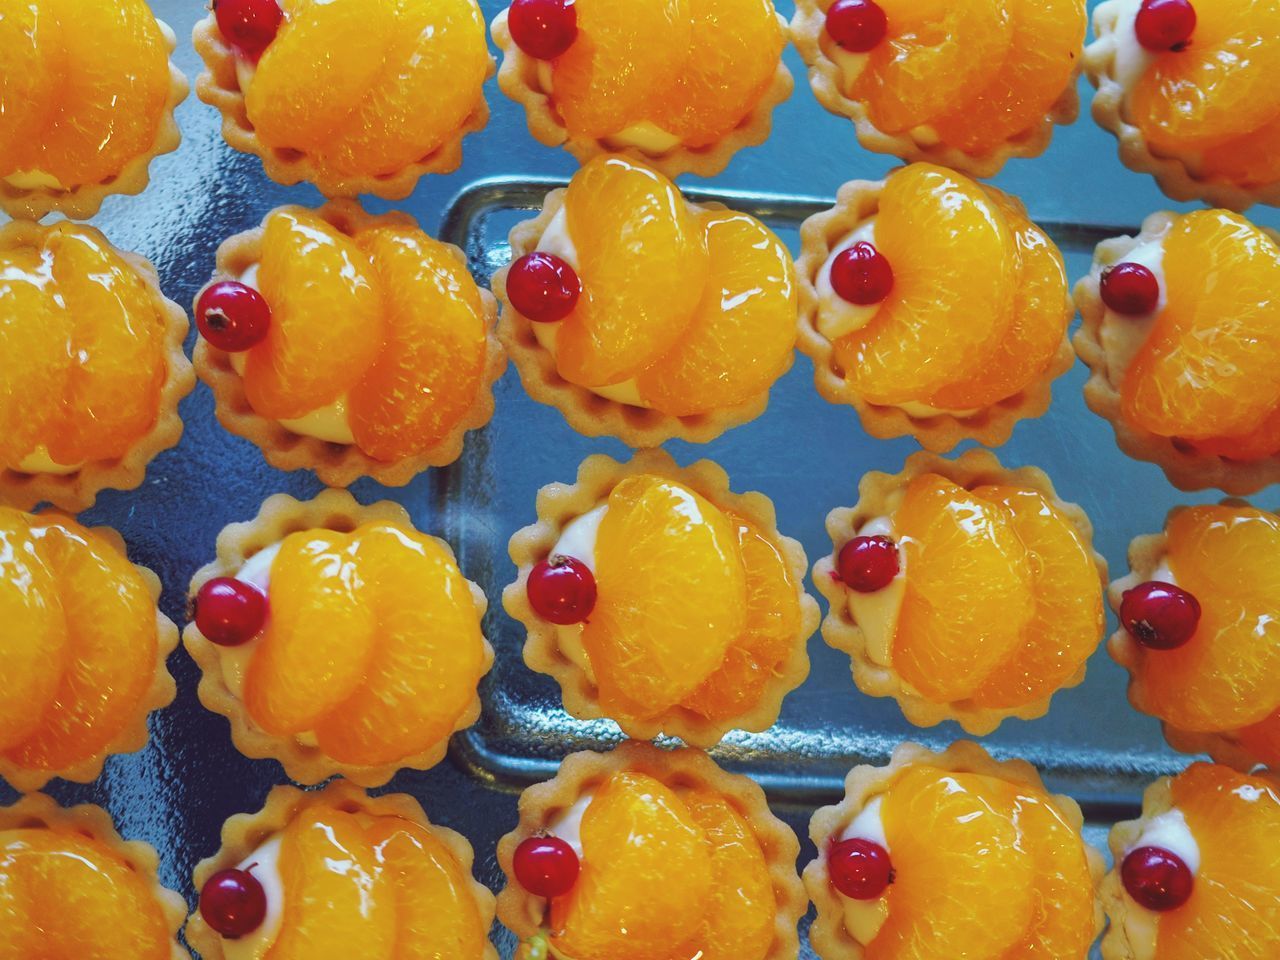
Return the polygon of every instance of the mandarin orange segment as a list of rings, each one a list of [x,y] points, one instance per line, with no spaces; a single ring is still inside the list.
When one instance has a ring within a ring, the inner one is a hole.
[[[271,322],[265,339],[248,351],[244,380],[248,401],[261,416],[278,419],[294,419],[333,402],[362,379],[380,353],[384,340],[383,305],[371,263],[354,241],[311,212],[292,209],[275,212],[267,218],[257,284],[271,308]]]
[[[359,449],[378,460],[395,460],[418,454],[443,440],[470,409],[481,386],[487,350],[486,318],[478,287],[450,248],[415,229],[382,227],[360,235],[359,244],[371,258],[384,295],[386,310],[386,346],[349,394],[348,417]]]
[[[703,294],[683,336],[670,351],[636,378],[640,396],[654,408],[674,416],[688,416],[742,403],[766,391],[791,364],[796,335],[797,297],[793,263],[785,246],[761,223],[748,215],[730,211],[705,211],[697,216],[706,236],[709,259],[709,273]]]
[[[713,886],[712,854],[704,832],[677,794],[658,780],[640,773],[618,772],[598,787],[583,814],[580,831],[582,851],[580,876],[570,893],[551,901],[551,925],[554,947],[563,955],[573,957],[607,957],[611,960],[650,960],[667,956],[673,945],[683,943],[702,921]]]
[[[1253,759],[1272,768],[1280,767],[1280,709],[1262,721],[1239,731],[1239,740],[1242,746],[1251,753]]]
[[[1199,172],[1202,177],[1223,179],[1247,187],[1266,186],[1280,180],[1280,113],[1276,118],[1257,129],[1217,146],[1206,149],[1201,157]]]
[[[722,662],[729,645],[745,627],[746,579],[733,522],[718,508],[682,484],[661,477],[645,475],[626,478],[612,490],[596,541],[597,601],[582,636],[604,707],[627,716],[644,717],[659,714],[692,693]]]
[[[27,884],[22,882],[18,874],[18,860],[15,854],[23,852],[22,833],[14,831],[0,832],[0,928],[7,934],[0,939],[0,960],[29,960],[33,957],[43,958],[45,945],[41,929],[30,920],[34,914],[34,904]]]
[[[1013,235],[995,202],[977,183],[935,165],[915,163],[890,175],[883,189],[875,222],[875,246],[891,262],[895,286],[869,323],[835,342],[835,357],[861,397],[878,405],[923,401],[948,384],[962,382],[985,371],[991,354],[1013,323],[1019,261]]]
[[[904,681],[933,702],[948,702],[968,697],[1021,647],[1023,635],[1035,613],[1028,551],[1017,535],[1010,510],[933,473],[913,478],[893,519],[904,559],[905,587],[891,649],[893,666]]]
[[[33,168],[32,155],[40,149],[40,140],[57,105],[57,94],[65,69],[65,59],[58,34],[59,28],[52,9],[31,0],[0,0],[0,62],[6,66],[0,77],[0,102],[5,106],[0,112],[0,177]]]
[[[589,387],[621,383],[660,358],[678,342],[701,298],[708,277],[708,257],[703,229],[672,182],[650,168],[618,158],[599,157],[589,162],[571,180],[565,200],[568,230],[576,249],[583,293],[574,311],[558,325],[556,355],[558,371],[570,382]]]
[[[1075,674],[1100,642],[1105,623],[1100,578],[1089,543],[1047,497],[1035,490],[1012,487],[987,486],[973,490],[973,494],[1007,509],[1014,531],[1025,548],[1034,599],[1034,612],[1014,652],[975,691],[972,698],[979,706],[1005,708],[1029,704],[1056,691]]]
[[[1200,452],[1246,462],[1266,458],[1280,452],[1280,405],[1265,416],[1261,424],[1245,435],[1237,436],[1210,437],[1194,441],[1192,445]]]

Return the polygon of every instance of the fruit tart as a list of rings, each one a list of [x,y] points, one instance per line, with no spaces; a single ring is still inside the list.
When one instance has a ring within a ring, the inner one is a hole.
[[[1087,23],[1085,0],[797,0],[792,29],[797,48],[808,66],[811,86],[820,103],[831,112],[851,119],[863,148],[909,160],[929,160],[982,178],[996,174],[1010,158],[1038,157],[1049,145],[1055,124],[1073,124],[1079,112],[1076,86]]]
[[[566,189],[550,191],[538,218],[516,225],[510,235],[513,263],[494,277],[493,289],[503,304],[499,333],[531,398],[559,408],[574,429],[587,436],[612,435],[635,447],[652,447],[672,438],[704,443],[764,412],[772,384],[791,367],[796,337],[797,297],[794,266],[786,246],[756,218],[714,204],[692,205],[666,177],[641,163],[619,158],[596,158],[579,171]]]
[[[910,723],[926,727],[951,718],[973,735],[986,735],[1007,718],[1033,719],[1045,715],[1054,692],[1078,685],[1104,631],[1105,560],[1092,548],[1092,526],[1080,507],[1059,499],[1049,478],[1037,468],[1005,469],[989,451],[971,450],[953,462],[922,452],[909,457],[901,474],[867,473],[860,482],[858,504],[833,510],[826,519],[834,551],[814,564],[814,581],[831,606],[822,628],[827,644],[850,655],[854,681],[865,694],[896,699]]]
[[[175,150],[181,140],[173,111],[189,92],[186,79],[170,59],[177,41],[169,27],[156,19],[145,0],[0,0],[0,62],[3,66],[3,107],[0,111],[0,209],[12,217],[38,219],[53,210],[78,220],[92,218],[108,195],[141,193],[149,181],[149,165],[155,157]]]
[[[147,715],[171,703],[177,691],[164,662],[177,645],[177,627],[157,609],[161,588],[159,580],[149,569],[129,563],[122,537],[109,527],[87,528],[58,513],[31,514],[0,505],[0,655],[6,667],[0,688],[0,775],[19,791],[37,790],[54,777],[80,782],[96,780],[108,755],[138,751],[148,742]]]
[[[200,903],[187,922],[186,938],[205,960],[314,960],[358,957],[362,960],[411,960],[428,957],[455,960],[499,960],[487,936],[494,917],[494,896],[472,877],[473,851],[469,842],[457,832],[431,823],[417,800],[404,793],[372,797],[344,780],[335,780],[316,793],[285,786],[274,787],[260,812],[233,816],[222,826],[220,851],[196,866],[193,877]]]
[[[1243,210],[1255,202],[1280,204],[1280,88],[1273,82],[1280,50],[1280,6],[1272,0],[1105,0],[1094,9],[1094,41],[1084,50],[1084,68],[1097,91],[1092,108],[1097,123],[1117,136],[1121,160],[1132,169],[1153,174],[1164,192],[1176,200],[1202,199],[1214,205]]]
[[[1104,881],[1101,895],[1111,924],[1101,946],[1104,960],[1267,960],[1280,954],[1280,855],[1275,841],[1280,832],[1280,781],[1268,773],[1244,774],[1215,764],[1195,763],[1181,774],[1156,781],[1146,790],[1140,820],[1118,823],[1109,834],[1115,865]]]
[[[763,143],[769,136],[774,108],[791,94],[794,80],[781,58],[788,36],[786,21],[775,10],[773,0],[515,0],[493,20],[492,36],[504,55],[497,81],[505,94],[524,107],[531,135],[548,146],[563,146],[581,162],[605,153],[648,162],[668,176],[689,172],[708,178],[721,172],[738,150]]]
[[[189,326],[185,311],[162,294],[155,268],[143,258],[116,250],[97,229],[63,221],[49,226],[15,220],[0,227],[0,385],[0,500],[26,509],[45,501],[75,512],[91,506],[102,488],[135,489],[142,481],[148,464],[158,452],[176,445],[183,431],[177,403],[194,387],[194,377],[182,345]]]
[[[498,898],[498,919],[522,941],[516,955],[521,960],[568,957],[578,960],[669,960],[674,957],[697,957],[703,960],[781,960],[798,956],[797,923],[808,906],[794,865],[800,846],[790,828],[771,814],[761,787],[745,777],[724,772],[702,751],[687,749],[664,751],[646,743],[627,740],[610,753],[578,752],[565,757],[554,779],[525,789],[519,800],[519,824],[498,843],[498,859],[508,881]]]
[[[485,127],[489,114],[482,87],[495,68],[486,43],[483,17],[475,0],[215,0],[209,15],[195,26],[193,42],[205,65],[196,85],[198,98],[220,110],[224,138],[235,150],[259,156],[270,179],[287,186],[306,180],[328,197],[372,194],[392,201],[407,197],[423,175],[451,173],[462,164],[462,138]]]
[[[97,960],[101,958],[128,958],[132,960],[191,960],[177,938],[186,910],[180,895],[163,887],[157,878],[158,856],[153,847],[141,841],[124,841],[104,808],[87,804],[64,809],[44,794],[29,794],[10,807],[0,807],[0,929],[4,929],[3,956],[17,960]]]
[[[1162,533],[1137,537],[1129,548],[1130,573],[1110,586],[1110,601],[1122,624],[1109,643],[1110,654],[1132,675],[1128,695],[1135,709],[1160,719],[1170,744],[1186,753],[1209,753],[1215,760],[1247,770],[1259,763],[1280,767],[1280,516],[1230,499],[1221,504],[1177,508],[1170,513]]]
[[[836,207],[808,219],[801,227],[802,252],[798,263],[801,311],[799,348],[814,361],[816,389],[828,402],[854,406],[866,431],[881,440],[910,434],[928,449],[943,453],[967,438],[991,447],[1005,443],[1019,420],[1039,417],[1049,408],[1051,383],[1074,363],[1066,331],[1073,314],[1062,256],[1050,238],[1028,218],[1021,203],[1007,194],[930,163],[917,163],[892,171],[883,182],[849,181],[839,191]]]
[[[282,470],[313,469],[328,486],[344,486],[369,475],[385,485],[402,486],[427,467],[449,464],[460,455],[465,434],[486,424],[493,415],[492,387],[505,367],[505,356],[493,330],[498,307],[490,294],[477,288],[460,249],[430,238],[408,214],[367,215],[354,200],[333,202],[316,211],[290,206],[270,211],[259,228],[228,238],[218,249],[215,276],[196,298],[195,314],[201,337],[193,354],[197,373],[214,391],[218,418],[226,429],[257,444],[270,464]]]
[[[390,500],[363,507],[344,491],[328,490],[306,503],[281,494],[267,499],[254,521],[229,525],[218,536],[216,559],[196,572],[190,590],[194,618],[184,632],[184,645],[203,672],[198,690],[202,704],[229,719],[233,741],[246,757],[278,759],[294,781],[314,784],[338,772],[367,787],[383,785],[399,768],[428,769],[444,757],[451,734],[476,722],[481,708],[476,685],[492,664],[493,653],[480,628],[488,603],[479,587],[462,576],[448,543],[417,532],[404,509]]]
[[[940,755],[911,742],[899,745],[886,767],[857,766],[849,773],[842,802],[817,810],[810,824],[810,836],[819,854],[804,870],[804,884],[818,911],[809,938],[822,960],[872,960],[968,957],[979,958],[1085,960],[1105,921],[1097,890],[1105,871],[1103,857],[1081,838],[1083,819],[1079,806],[1068,796],[1049,794],[1034,766],[1022,760],[996,761],[976,743],[958,741]]]

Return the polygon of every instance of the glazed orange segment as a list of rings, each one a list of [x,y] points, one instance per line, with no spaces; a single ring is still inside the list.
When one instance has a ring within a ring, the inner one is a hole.
[[[294,419],[331,403],[356,384],[374,363],[384,343],[383,304],[371,264],[354,241],[314,214],[297,208],[273,212],[266,221],[257,286],[271,307],[271,321],[266,338],[248,351],[244,380],[247,397],[256,412],[267,418]]]
[[[1268,413],[1260,424],[1249,433],[1239,436],[1212,437],[1196,440],[1192,444],[1197,451],[1236,460],[1247,462],[1266,458],[1280,452],[1280,405]]]
[[[323,753],[341,762],[369,766],[391,763],[423,752],[446,740],[473,697],[484,666],[484,646],[471,589],[444,547],[430,537],[386,523],[362,526],[356,533],[356,566],[363,585],[360,602],[373,609],[376,640],[362,685],[321,721],[314,731]]]
[[[893,520],[904,558],[905,587],[891,653],[893,665],[903,680],[933,702],[948,702],[968,697],[1021,647],[1023,635],[1035,613],[1028,551],[1017,534],[1010,509],[934,474],[922,474],[911,481]]]
[[[746,578],[733,524],[721,510],[682,484],[657,476],[644,475],[627,478],[611,491],[596,540],[597,603],[582,635],[604,708],[636,718],[656,715],[687,698],[722,662],[729,644],[745,627]]]
[[[1239,740],[1242,746],[1251,753],[1252,758],[1258,762],[1273,768],[1280,766],[1280,709],[1261,722],[1239,731]]]
[[[1223,144],[1206,149],[1201,158],[1198,171],[1202,177],[1223,179],[1247,187],[1265,186],[1280,180],[1280,114],[1275,119],[1255,130]]]
[[[551,925],[554,947],[565,957],[607,957],[611,960],[654,960],[668,956],[674,944],[682,943],[703,920],[713,887],[712,855],[704,832],[676,793],[659,781],[642,773],[618,772],[598,787],[584,813],[580,830],[582,853],[580,876],[570,893],[551,901]]]
[[[33,155],[39,151],[41,137],[57,105],[58,95],[66,67],[57,21],[51,4],[34,3],[29,0],[0,0],[0,62],[6,66],[0,77],[0,102],[5,106],[0,112],[0,177],[35,167]]]
[[[889,175],[883,189],[875,222],[875,247],[888,258],[894,272],[894,287],[868,324],[835,342],[835,357],[862,398],[877,404],[924,402],[945,385],[965,381],[985,370],[993,349],[1007,335],[1013,320],[1019,261],[1012,233],[996,205],[977,183],[935,165],[916,163]]]
[[[709,273],[702,296],[685,332],[672,349],[637,377],[637,390],[650,406],[672,416],[688,416],[742,403],[766,391],[790,366],[796,337],[797,295],[793,264],[785,246],[763,224],[748,215],[729,211],[703,211],[697,218],[705,233],[709,257]]]
[[[372,260],[383,293],[386,310],[386,346],[349,394],[348,417],[358,447],[371,457],[388,461],[414,456],[440,442],[455,428],[473,404],[483,376],[487,349],[486,316],[478,288],[451,248],[414,229],[387,226],[368,231],[357,239]]]
[[[1156,947],[1160,960],[1201,960],[1207,956],[1227,960],[1269,960],[1280,941],[1280,847],[1274,841],[1280,833],[1280,794],[1273,780],[1237,773],[1223,766],[1198,762],[1172,781],[1173,806],[1183,813],[1202,857],[1191,897],[1182,907],[1159,916]]]
[[[1032,918],[1035,899],[1035,863],[1014,820],[1017,795],[1014,786],[996,778],[968,773],[952,773],[925,766],[912,766],[899,776],[883,799],[881,814],[896,877],[887,892],[888,918],[866,951],[866,960],[952,960],[957,957],[1000,957],[1023,939]]]
[[[1216,210],[1195,212],[1182,217],[1164,240],[1164,267],[1167,304],[1125,375],[1121,388],[1123,414],[1129,422],[1162,436],[1194,439],[1243,436],[1258,428],[1274,409],[1280,392],[1280,309],[1274,290],[1280,287],[1280,249],[1266,233],[1237,214]]]
[[[702,296],[709,270],[704,232],[673,183],[649,167],[618,158],[594,158],[572,178],[565,200],[568,230],[576,249],[583,294],[572,314],[558,325],[556,355],[558,371],[570,382],[589,387],[621,383],[660,358],[680,340]]]
[[[1013,529],[1025,548],[1035,606],[1033,616],[1024,629],[1018,648],[973,693],[977,705],[996,708],[1023,706],[1053,693],[1072,677],[1094,651],[1103,634],[1105,622],[1099,573],[1090,546],[1064,514],[1039,491],[1014,487],[987,486],[974,489],[973,495],[1004,507],[1011,518]]]

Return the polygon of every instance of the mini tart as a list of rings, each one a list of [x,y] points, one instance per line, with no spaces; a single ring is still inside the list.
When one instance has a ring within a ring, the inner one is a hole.
[[[833,841],[839,838],[873,799],[884,794],[897,779],[913,767],[924,766],[959,774],[968,773],[997,778],[1048,796],[1065,822],[1079,835],[1084,823],[1079,805],[1067,795],[1049,794],[1035,766],[1021,759],[995,760],[979,744],[960,740],[939,754],[910,741],[897,746],[887,766],[856,765],[846,777],[844,798],[836,805],[819,808],[810,821],[809,835],[819,855],[804,868],[803,879],[806,891],[818,910],[808,936],[815,953],[826,960],[861,960],[866,954],[866,946],[845,925],[845,898],[833,887],[828,870],[828,851]],[[1095,891],[1102,882],[1107,867],[1101,854],[1081,839]],[[1102,931],[1105,918],[1101,901],[1095,899],[1095,936]]]
[[[645,162],[669,177],[690,173],[700,177],[712,177],[721,173],[739,150],[763,144],[771,134],[773,110],[791,95],[795,85],[792,76],[780,55],[771,81],[752,107],[731,131],[717,140],[704,146],[691,147],[677,141],[675,145],[652,150],[612,137],[601,138],[572,133],[555,103],[546,62],[537,60],[520,49],[513,39],[508,24],[509,7],[499,13],[491,25],[492,38],[504,56],[498,74],[498,83],[504,94],[524,108],[530,133],[536,140],[550,147],[562,146],[582,164],[601,154],[619,156]],[[784,44],[790,35],[786,19],[779,14],[778,21]]]
[[[291,786],[274,786],[260,811],[232,816],[222,825],[220,849],[214,855],[203,860],[195,867],[192,879],[195,890],[200,891],[214,873],[235,867],[304,811],[317,806],[327,806],[347,813],[403,819],[426,829],[448,849],[466,874],[472,875],[474,852],[468,840],[456,831],[432,823],[418,801],[406,793],[394,793],[373,797],[346,780],[335,779],[319,790],[305,792]],[[208,926],[197,908],[187,919],[185,937],[205,960],[225,960],[223,938]],[[487,929],[494,916],[494,896],[486,887],[473,879],[470,890]],[[490,942],[484,954],[485,960],[498,960],[498,953]]]
[[[387,486],[403,486],[427,468],[448,465],[459,458],[466,433],[488,424],[494,413],[493,386],[506,368],[506,355],[494,331],[497,317],[497,303],[488,291],[478,287],[487,335],[480,381],[471,404],[445,436],[419,454],[393,460],[380,460],[365,453],[356,443],[336,443],[292,431],[282,421],[258,415],[248,399],[244,379],[232,359],[237,356],[217,348],[202,337],[197,340],[193,356],[196,373],[214,391],[216,416],[225,429],[256,444],[269,464],[283,471],[310,469],[328,486],[343,487],[366,475]],[[347,237],[383,226],[419,231],[415,218],[397,211],[379,215],[367,214],[356,200],[337,200],[315,211],[293,206],[278,207],[264,217],[263,225],[224,240],[217,250],[214,277],[206,287],[223,280],[240,279],[261,263],[267,222],[277,213],[315,215]],[[446,245],[459,264],[466,265],[465,253],[452,244]]]
[[[909,457],[902,472],[892,475],[876,471],[866,473],[859,482],[859,500],[853,508],[839,507],[827,514],[826,526],[833,545],[832,553],[819,559],[813,567],[813,581],[830,605],[822,624],[822,635],[827,644],[850,655],[853,679],[859,690],[870,696],[895,698],[909,722],[922,728],[953,719],[970,735],[981,736],[991,733],[1007,718],[1030,720],[1046,715],[1054,692],[1079,685],[1085,677],[1087,657],[1082,657],[1077,670],[1061,684],[1042,697],[1014,707],[981,706],[972,699],[943,702],[932,701],[906,683],[891,663],[882,663],[873,657],[871,638],[854,619],[849,604],[850,589],[839,579],[836,562],[843,547],[872,521],[893,516],[910,481],[925,474],[936,474],[969,491],[983,485],[1008,485],[1039,492],[1070,525],[1089,550],[1098,572],[1099,596],[1106,583],[1106,560],[1092,548],[1092,525],[1080,506],[1060,500],[1049,477],[1036,467],[1004,468],[992,452],[976,448],[951,461],[923,451]],[[1099,610],[1098,640],[1103,629]]]
[[[1079,97],[1075,85],[1081,69],[1079,51],[1084,39],[1084,18],[1081,10],[1081,31],[1072,58],[1074,62],[1057,98],[1048,104],[1040,118],[992,148],[975,153],[944,142],[937,131],[927,123],[896,134],[879,129],[871,118],[867,101],[849,98],[844,89],[845,64],[865,63],[868,55],[843,51],[826,30],[827,11],[836,0],[797,0],[791,31],[797,49],[807,65],[810,85],[820,104],[835,115],[851,119],[860,145],[869,151],[898,157],[908,162],[927,161],[943,165],[975,177],[986,178],[996,175],[1010,159],[1039,157],[1051,143],[1055,125],[1072,125],[1079,115]]]
[[[64,807],[45,794],[31,793],[22,797],[13,805],[0,808],[0,831],[35,829],[70,834],[94,843],[119,858],[149,887],[171,935],[171,960],[190,960],[190,955],[177,939],[185,917],[186,904],[179,894],[164,887],[158,879],[159,856],[151,845],[142,841],[126,841],[118,832],[109,813],[100,806],[89,804]]]
[[[462,140],[469,134],[479,132],[488,124],[489,107],[477,83],[475,106],[451,135],[422,158],[384,175],[347,174],[327,168],[317,158],[302,150],[273,147],[263,141],[249,116],[242,79],[243,68],[256,69],[255,63],[238,52],[220,32],[213,12],[194,26],[193,43],[205,66],[196,83],[197,97],[222,113],[222,133],[227,143],[237,151],[259,156],[268,177],[286,187],[304,181],[314,185],[327,197],[353,197],[367,193],[392,201],[406,198],[424,175],[453,173],[462,163]],[[487,68],[481,83],[494,73],[494,63],[486,48]]]
[[[365,787],[383,786],[399,769],[427,770],[443,760],[449,746],[447,737],[422,753],[378,766],[356,766],[344,764],[324,754],[313,742],[304,743],[297,737],[276,737],[263,730],[254,720],[243,700],[231,691],[220,649],[202,634],[194,620],[183,630],[183,644],[202,671],[197,693],[204,707],[229,719],[233,743],[246,757],[279,759],[289,777],[299,783],[314,785],[337,773]],[[406,510],[390,500],[363,507],[345,491],[329,489],[309,501],[300,501],[281,493],[268,498],[252,521],[227,525],[217,537],[217,558],[197,571],[192,580],[189,594],[192,604],[203,585],[216,577],[235,577],[249,559],[298,531],[319,530],[350,532],[365,523],[387,521],[412,531],[414,527]],[[479,718],[481,706],[478,690],[456,722],[454,732],[467,728]],[[487,610],[488,601],[480,587],[467,580],[479,620]],[[493,649],[483,640],[483,673],[487,673],[493,663]],[[433,537],[453,559],[453,549],[444,541]]]
[[[156,396],[156,418],[150,429],[133,443],[122,457],[88,461],[67,473],[18,471],[0,464],[0,501],[27,510],[43,502],[74,513],[91,507],[102,489],[134,490],[142,483],[148,464],[157,454],[178,444],[184,426],[178,410],[179,401],[194,389],[195,377],[183,346],[190,325],[185,311],[162,293],[156,268],[143,257],[114,248],[101,233],[91,226],[59,223],[48,225],[16,220],[0,227],[0,252],[21,248],[39,249],[54,231],[84,235],[130,268],[141,283],[155,315],[164,327],[162,350],[165,374]]]
[[[722,770],[706,753],[695,749],[662,750],[648,743],[628,740],[606,754],[583,750],[566,756],[553,779],[526,788],[519,798],[519,823],[498,842],[497,857],[508,883],[497,897],[497,919],[522,942],[517,956],[527,959],[538,956],[532,941],[546,938],[550,906],[548,900],[526,891],[516,880],[513,863],[516,849],[527,838],[545,835],[558,818],[616,773],[637,773],[651,777],[671,788],[699,788],[718,794],[747,822],[767,862],[776,901],[776,931],[767,959],[795,958],[799,949],[797,925],[808,906],[795,865],[800,845],[791,829],[771,813],[763,790],[751,779]],[[556,956],[552,947],[545,955]]]
[[[1066,328],[1075,312],[1064,284],[1061,340],[1033,379],[1011,395],[976,410],[954,413],[923,408],[912,411],[901,406],[870,403],[854,386],[838,358],[836,344],[821,331],[824,309],[819,280],[833,254],[847,245],[848,240],[880,213],[880,198],[888,181],[850,181],[840,187],[834,208],[811,216],[801,226],[801,254],[796,263],[800,282],[800,316],[798,349],[813,361],[815,388],[828,403],[854,407],[865,431],[879,440],[912,435],[925,449],[943,454],[968,438],[988,447],[998,447],[1008,441],[1018,421],[1041,417],[1050,407],[1052,383],[1075,364]],[[1019,200],[984,183],[980,188],[988,196],[1025,216],[1025,209]],[[890,176],[930,170],[936,174],[941,167],[901,167]]]
[[[819,614],[816,602],[804,592],[803,581],[807,562],[800,543],[777,532],[773,503],[761,492],[735,494],[729,488],[729,479],[722,467],[705,460],[683,468],[662,450],[645,450],[624,465],[602,454],[589,457],[580,464],[575,484],[552,483],[540,489],[537,499],[537,522],[514,533],[508,551],[518,570],[517,580],[503,590],[503,608],[525,627],[524,661],[531,670],[554,677],[560,687],[565,710],[578,719],[612,718],[628,736],[648,740],[660,734],[678,737],[692,746],[709,747],[720,741],[729,730],[764,731],[777,720],[784,696],[804,682],[809,670],[806,642],[818,625]],[[787,659],[777,666],[755,706],[746,712],[718,723],[679,704],[649,720],[612,716],[604,711],[596,682],[563,646],[561,630],[579,630],[578,626],[559,628],[536,614],[528,598],[529,573],[537,563],[550,557],[569,524],[605,503],[615,487],[630,476],[655,475],[676,480],[715,505],[746,519],[771,541],[782,557],[794,583],[800,611],[800,625]]]

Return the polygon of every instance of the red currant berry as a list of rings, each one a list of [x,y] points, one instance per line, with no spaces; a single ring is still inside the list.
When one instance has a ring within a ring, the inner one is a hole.
[[[1196,27],[1197,19],[1195,10],[1190,0],[1144,0],[1135,20],[1135,31],[1140,44],[1147,49],[1155,52],[1178,51],[1186,48]]]
[[[1100,291],[1103,302],[1110,310],[1123,315],[1135,316],[1150,314],[1157,308],[1160,295],[1159,283],[1151,269],[1136,263],[1124,262],[1104,270],[1101,277]]]
[[[900,571],[900,561],[897,546],[893,540],[885,536],[857,536],[844,545],[837,558],[837,570],[840,580],[849,588],[861,593],[873,593],[889,585]]]
[[[528,838],[521,842],[515,851],[513,864],[516,880],[528,892],[543,898],[552,898],[566,894],[572,889],[578,877],[580,866],[576,852],[565,840],[551,836]]]
[[[240,282],[228,280],[214,283],[203,291],[196,305],[196,320],[200,334],[215,348],[228,352],[242,352],[261,342],[268,332],[271,316],[270,308],[258,291]]]
[[[507,275],[507,294],[511,303],[520,314],[535,322],[556,322],[562,320],[572,312],[581,294],[581,283],[572,266],[557,256],[543,252],[533,252],[522,257],[513,263]]]
[[[878,898],[894,880],[894,872],[888,851],[879,844],[867,839],[854,838],[833,843],[828,852],[828,872],[832,883],[843,896],[858,900],[872,900]]]
[[[267,612],[266,596],[256,587],[244,581],[226,577],[212,579],[202,586],[195,601],[195,622],[200,632],[215,645],[231,647],[242,645],[250,640],[263,629]]]
[[[1181,907],[1191,896],[1194,878],[1186,863],[1171,851],[1158,847],[1148,846],[1135,849],[1124,858],[1121,868],[1122,882],[1130,897],[1147,910],[1162,912]]]
[[[595,605],[597,593],[596,581],[591,570],[579,560],[568,557],[554,557],[537,563],[530,573],[527,585],[527,594],[531,605],[540,618],[559,625],[579,624],[587,620]]]
[[[1139,585],[1125,592],[1122,598],[1120,618],[1125,629],[1140,643],[1147,647],[1159,650],[1169,650],[1183,646],[1191,639],[1197,629],[1201,614],[1200,604],[1192,594],[1170,583],[1151,581]]]
[[[540,60],[551,60],[566,52],[573,44],[577,36],[577,15],[574,0],[512,0],[508,14],[508,27],[515,43],[527,55]]]
[[[214,9],[217,24],[220,31],[231,44],[253,59],[257,60],[275,38],[283,18],[283,12],[277,0],[215,0]]]
[[[890,293],[894,284],[894,274],[888,259],[869,242],[861,241],[840,253],[831,264],[831,285],[840,298],[857,305],[870,305],[882,302]]]
[[[223,937],[235,939],[253,932],[263,923],[268,908],[263,885],[247,870],[229,869],[217,873],[206,882],[200,894],[199,909],[206,923]]]
[[[873,0],[836,0],[829,9],[826,16],[826,29],[829,36],[841,47],[854,53],[865,53],[877,46],[887,34],[887,18],[882,8]]]

